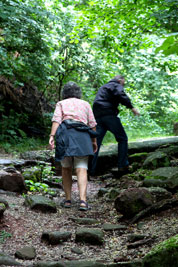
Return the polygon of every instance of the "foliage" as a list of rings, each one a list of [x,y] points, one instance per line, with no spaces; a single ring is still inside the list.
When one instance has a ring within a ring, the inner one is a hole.
[[[12,234],[8,232],[4,231],[6,230],[1,230],[0,233],[0,243],[4,243],[6,239],[12,237]]]
[[[41,192],[39,193],[44,192],[48,192],[49,188],[49,186],[47,184],[39,182],[35,182],[31,180],[25,180],[25,183],[29,191],[34,192]]]
[[[1,46],[0,51],[1,55],[0,74],[9,77],[16,77],[17,85],[23,85],[23,83],[33,81],[39,85],[40,85],[42,81],[46,79],[46,74],[49,73],[48,60],[52,44],[49,36],[46,30],[49,26],[49,14],[46,10],[44,3],[40,0],[34,1],[24,1],[8,0],[0,2],[0,29],[1,27],[0,36]],[[43,65],[44,61],[46,62],[46,66]]]
[[[30,139],[29,137],[25,139],[17,139],[16,143],[14,142],[2,140],[0,143],[0,147],[5,151],[3,152],[10,153],[14,154],[19,153],[30,150],[36,150],[45,148],[48,143],[48,139],[44,139],[32,137]]]
[[[170,247],[177,248],[178,246],[178,235],[176,235],[162,242],[153,248],[149,253],[149,255],[156,253],[162,250],[172,248]]]
[[[55,167],[48,166],[44,166],[44,168],[42,165],[42,180],[48,179],[48,180],[52,179],[55,174]]]
[[[48,185],[44,182],[47,181],[53,180],[53,177],[55,173],[54,170],[55,168],[50,166],[44,165],[46,166],[40,165],[33,168],[30,168],[30,170],[24,172],[23,175],[26,174],[24,177],[25,177],[25,181],[27,188],[30,192],[34,192],[47,193],[54,194],[53,190],[50,189]],[[55,179],[55,182],[61,182],[61,179]],[[29,178],[31,175],[31,179],[28,178],[28,175],[29,173]]]
[[[1,115],[2,119],[0,122],[0,130],[1,128],[0,134],[1,132],[0,138],[0,142],[2,141],[9,142],[13,144],[15,144],[23,139],[26,139],[27,137],[26,133],[21,129],[22,123],[25,124],[27,120],[27,115],[23,113],[18,113],[16,112],[12,109],[9,110],[8,113],[4,111],[4,107],[1,103],[0,107],[1,111]]]
[[[35,84],[45,97],[54,105],[60,97],[60,92],[63,84],[70,80],[77,82],[81,87],[83,92],[83,98],[92,104],[98,88],[117,74],[121,73],[125,75],[127,80],[126,90],[136,107],[140,109],[142,115],[139,119],[133,118],[129,111],[121,108],[121,118],[128,132],[138,134],[146,134],[151,131],[153,135],[162,134],[171,134],[172,124],[176,119],[177,107],[176,98],[177,78],[176,74],[177,66],[176,57],[171,54],[177,54],[177,0],[152,1],[148,0],[121,0],[80,0],[72,1],[26,0],[22,1],[12,0],[0,0],[0,75],[9,78],[17,88],[23,87],[26,83]],[[28,143],[28,129],[24,127],[30,120],[30,115],[15,112],[13,108],[7,109],[7,104],[1,103],[0,125],[2,129],[0,140],[6,150],[10,150],[13,144],[19,144],[19,149],[24,142]],[[50,128],[52,114],[44,114],[43,121],[46,131]],[[37,124],[41,127],[41,120],[37,119]]]
[[[178,33],[173,33],[175,34],[169,34],[169,35],[164,41],[161,46],[159,46],[156,50],[156,52],[163,51],[163,53],[167,56],[171,55],[172,54],[177,54],[178,56]]]

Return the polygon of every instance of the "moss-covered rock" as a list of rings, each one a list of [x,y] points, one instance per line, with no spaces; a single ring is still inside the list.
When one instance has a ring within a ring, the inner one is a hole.
[[[155,179],[165,180],[170,179],[176,175],[177,172],[178,174],[178,167],[161,167],[163,168],[159,168],[155,170],[151,173],[151,177]]]
[[[131,218],[142,210],[149,206],[151,206],[153,203],[154,199],[152,195],[146,188],[141,187],[139,188],[130,188],[126,190],[125,190],[121,193],[119,195],[115,200],[114,207],[115,205],[116,210],[122,214],[127,218]]]
[[[0,203],[0,219],[2,217],[6,209],[6,207],[4,203]]]
[[[177,267],[178,265],[178,235],[175,236],[170,238],[161,243],[154,248],[144,257],[143,262],[143,267],[169,267],[167,266],[173,267]]]
[[[25,206],[29,206],[31,209],[38,210],[44,212],[55,212],[53,213],[57,212],[57,210],[56,203],[53,201],[43,196],[34,195],[32,196],[26,196],[25,199],[24,204]]]
[[[170,160],[167,154],[161,151],[156,151],[154,152],[149,154],[147,158],[145,160],[143,164],[144,169],[145,168],[149,168],[154,169],[160,167],[168,167],[170,164]]]
[[[144,161],[148,155],[148,152],[144,152],[140,153],[136,153],[132,155],[129,156],[129,162],[131,163],[136,162],[140,164],[144,162]]]
[[[34,167],[28,168],[23,171],[22,174],[25,180],[32,180],[33,182],[37,182],[41,181],[42,177],[42,168],[40,166],[36,166]]]
[[[102,230],[95,228],[81,228],[76,231],[76,235],[75,242],[88,243],[94,245],[102,245],[104,242],[104,234]]]

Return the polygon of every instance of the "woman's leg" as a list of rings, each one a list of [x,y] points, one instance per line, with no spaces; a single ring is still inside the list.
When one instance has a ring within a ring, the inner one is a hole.
[[[62,167],[62,172],[63,186],[65,194],[66,201],[67,200],[71,200],[71,196],[72,182],[72,167]]]
[[[85,157],[74,157],[74,167],[76,171],[78,185],[79,193],[80,203],[81,201],[80,206],[86,207],[87,203],[86,204],[87,194],[87,187],[88,179],[87,175],[88,163],[88,156],[83,156]]]
[[[66,157],[61,161],[62,169],[62,175],[63,187],[65,194],[65,196],[66,200],[70,200],[71,202],[71,197],[72,181],[72,164],[73,166],[72,160],[73,162],[72,157]]]
[[[80,200],[82,200],[86,202],[87,192],[87,169],[85,168],[76,168],[77,179],[78,183],[79,194]],[[80,204],[83,205],[85,204]]]

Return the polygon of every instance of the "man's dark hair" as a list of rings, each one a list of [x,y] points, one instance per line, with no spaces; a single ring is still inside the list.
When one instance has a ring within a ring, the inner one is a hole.
[[[74,82],[67,82],[69,83],[65,84],[62,90],[62,94],[61,92],[62,99],[72,98],[73,97],[78,98],[80,99],[82,95],[82,92],[80,87]]]
[[[118,75],[113,78],[119,81],[125,79],[124,76],[120,75]]]

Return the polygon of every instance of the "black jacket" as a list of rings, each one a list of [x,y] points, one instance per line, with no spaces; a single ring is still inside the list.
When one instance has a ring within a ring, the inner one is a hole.
[[[116,79],[112,79],[107,83],[99,88],[99,89],[95,98],[93,106],[93,111],[96,118],[99,117],[107,115],[117,115],[118,113],[118,105],[121,104],[125,106],[130,109],[133,108],[131,101],[125,92],[123,87]]]

